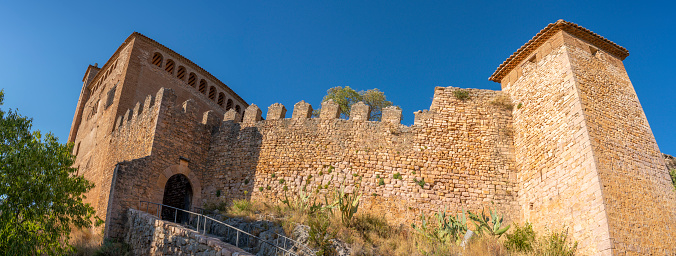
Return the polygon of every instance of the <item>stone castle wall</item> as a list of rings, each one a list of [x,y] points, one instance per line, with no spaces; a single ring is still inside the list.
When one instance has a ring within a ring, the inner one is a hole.
[[[356,103],[349,120],[337,119],[337,107],[325,102],[322,107],[322,117],[308,118],[312,108],[304,101],[295,105],[291,119],[283,119],[282,106],[277,104],[270,107],[267,120],[259,121],[260,110],[254,104],[247,110],[242,123],[225,122],[213,139],[209,153],[208,169],[205,173],[203,199],[210,203],[223,199],[216,198],[217,191],[229,198],[250,198],[254,200],[278,200],[286,193],[294,195],[301,190],[332,194],[335,188],[345,187],[350,192],[358,185],[368,209],[380,210],[389,218],[405,223],[422,212],[442,210],[459,211],[463,208],[478,210],[493,203],[512,220],[518,218],[519,210],[516,201],[517,189],[512,144],[511,109],[495,103],[501,100],[509,102],[503,93],[494,91],[469,89],[469,100],[457,100],[453,93],[461,89],[437,87],[430,111],[416,113],[415,125],[409,127],[399,124],[401,114],[391,113],[392,109],[384,110],[383,122],[364,121],[369,111]]]

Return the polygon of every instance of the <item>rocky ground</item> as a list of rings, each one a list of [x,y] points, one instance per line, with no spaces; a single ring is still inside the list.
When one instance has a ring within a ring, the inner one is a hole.
[[[219,238],[223,241],[233,245],[238,244],[238,246],[248,252],[258,256],[277,255],[275,246],[269,244],[273,244],[286,249],[300,255],[315,255],[316,249],[309,247],[309,227],[305,225],[296,225],[291,235],[286,234],[281,225],[275,221],[261,219],[251,220],[246,218],[238,217],[229,218],[223,215],[217,214],[211,214],[210,217],[257,237],[257,239],[240,232],[239,239],[235,230],[219,223],[207,221],[207,233],[211,235]],[[329,240],[339,256],[345,256],[350,255],[351,251],[349,245],[337,239]],[[193,221],[190,226],[195,227],[195,221]]]

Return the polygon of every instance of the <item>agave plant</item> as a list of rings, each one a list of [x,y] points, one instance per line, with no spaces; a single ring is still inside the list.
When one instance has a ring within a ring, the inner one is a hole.
[[[350,224],[353,216],[358,210],[359,205],[359,201],[362,195],[361,193],[356,192],[358,189],[358,187],[354,189],[354,193],[346,194],[343,186],[340,190],[336,189],[336,201],[337,205],[340,210],[343,224],[348,225]]]
[[[510,224],[505,227],[502,227],[503,217],[502,215],[498,215],[497,210],[493,211],[489,206],[489,215],[485,214],[483,209],[480,215],[468,211],[469,218],[474,222],[475,227],[475,231],[478,235],[482,236],[485,234],[495,237],[496,235],[498,238],[502,235],[510,228]]]
[[[437,223],[433,226],[429,224],[431,218],[425,218],[424,212],[421,217],[421,224],[419,227],[412,223],[412,227],[420,234],[429,239],[435,240],[445,244],[452,244],[450,243],[460,244],[464,235],[467,230],[467,220],[464,208],[462,214],[458,214],[454,216],[446,214],[446,210],[435,213]]]

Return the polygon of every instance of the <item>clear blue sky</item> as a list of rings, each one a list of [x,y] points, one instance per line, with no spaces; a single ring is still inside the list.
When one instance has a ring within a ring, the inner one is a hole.
[[[24,1],[1,1],[0,6],[0,86],[6,93],[5,107],[16,108],[23,114],[34,118],[34,129],[53,132],[64,142],[67,138],[87,64],[103,64],[131,32],[138,31],[156,40],[190,59],[216,76],[250,103],[255,103],[265,110],[272,103],[281,102],[290,112],[294,103],[304,99],[317,107],[329,87],[348,86],[358,89],[378,88],[404,110],[404,124],[412,124],[414,111],[429,108],[435,85],[499,90],[499,84],[487,80],[497,66],[547,24],[563,19],[577,23],[627,48],[631,54],[624,62],[661,150],[676,155],[676,102],[676,87],[671,76],[675,75],[676,7],[673,1],[654,3],[647,1],[554,1],[520,1],[516,4],[473,1],[367,1],[309,1],[297,2],[221,1],[210,3],[203,1],[164,1],[160,2],[86,1],[82,2],[54,1],[31,3]]]

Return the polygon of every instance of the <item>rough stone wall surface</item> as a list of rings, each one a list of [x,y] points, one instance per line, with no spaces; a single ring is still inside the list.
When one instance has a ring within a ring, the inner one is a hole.
[[[369,208],[382,210],[388,218],[407,223],[422,212],[442,210],[458,211],[465,207],[476,211],[492,203],[512,220],[520,217],[516,199],[516,180],[512,144],[511,111],[490,103],[494,98],[504,94],[494,91],[469,89],[470,99],[465,101],[456,99],[453,92],[459,88],[436,88],[432,106],[427,117],[411,127],[386,122],[356,121],[333,118],[306,118],[310,106],[303,102],[298,103],[292,119],[267,120],[254,123],[241,123],[225,122],[212,140],[208,168],[204,175],[205,187],[202,198],[208,202],[216,201],[217,190],[227,198],[247,197],[256,200],[278,200],[288,193],[290,197],[302,189],[332,194],[334,189],[343,186],[350,192],[359,184],[365,203]],[[394,177],[398,173],[402,178]]]
[[[564,39],[576,83],[578,87],[590,138],[590,144],[596,163],[612,242],[613,254],[626,253],[641,255],[676,255],[676,192],[673,188],[661,154],[632,84],[621,61],[606,52],[599,50],[592,53],[591,44],[572,36],[566,35]]]
[[[102,208],[99,213],[106,213],[107,225],[106,237],[119,237],[126,209],[131,208],[139,209],[141,201],[162,202],[166,183],[171,176],[178,174],[183,174],[189,179],[192,190],[192,207],[202,207],[201,195],[203,175],[208,153],[212,131],[218,127],[214,125],[222,118],[209,111],[199,116],[193,101],[189,100],[180,104],[175,104],[176,96],[171,89],[162,89],[157,93],[154,105],[150,109],[147,116],[143,114],[127,123],[120,126],[112,135],[112,141],[111,148],[116,149],[110,151],[110,161],[121,162],[106,184],[109,197],[102,198],[111,209]],[[126,150],[133,149],[136,143],[131,137],[139,138],[151,129],[155,132],[144,138],[151,141],[151,148],[149,154],[139,154],[136,159],[113,158],[130,154]]]
[[[503,81],[503,90],[509,93],[517,106],[514,111],[514,128],[515,132],[514,145],[516,153],[519,190],[518,201],[522,211],[524,220],[532,223],[537,230],[569,228],[572,232],[572,238],[580,242],[580,251],[584,254],[610,254],[611,244],[606,217],[596,165],[591,150],[589,133],[580,101],[580,97],[571,67],[568,50],[563,42],[564,32],[560,32],[551,38],[534,53],[534,62],[525,60],[505,78],[508,82]]]
[[[221,241],[216,238],[203,235],[174,223],[163,221],[152,215],[135,209],[130,209],[127,211],[128,219],[124,241],[130,245],[133,255],[190,255],[213,256],[223,256],[252,255],[234,246]]]

